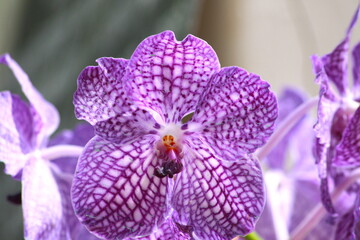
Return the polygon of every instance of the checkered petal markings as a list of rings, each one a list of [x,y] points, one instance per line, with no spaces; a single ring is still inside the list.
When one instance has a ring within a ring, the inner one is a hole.
[[[231,239],[238,235],[245,235],[252,231],[256,222],[262,211],[264,206],[264,189],[261,169],[256,159],[249,156],[243,157],[235,162],[224,161],[217,158],[209,152],[199,139],[193,139],[187,143],[192,146],[192,149],[188,148],[183,151],[187,151],[184,155],[184,170],[179,174],[175,184],[171,204],[179,216],[179,223],[188,226],[192,226],[197,237],[201,239]]]
[[[119,113],[126,112],[128,108],[127,94],[123,88],[123,81],[121,73],[126,72],[121,70],[123,70],[127,64],[127,60],[121,59],[102,58],[97,60],[101,66],[87,66],[80,74],[77,82],[78,86],[74,96],[73,102],[75,107],[75,114],[78,119],[82,119],[87,121],[93,125],[98,122],[103,121],[115,116]]]
[[[335,156],[333,162],[336,166],[351,167],[355,167],[360,165],[360,110],[360,106],[355,112],[349,123],[345,129],[342,138],[340,142],[336,147]]]
[[[153,239],[160,240],[191,240],[192,238],[187,234],[180,231],[173,220],[170,216],[157,230],[157,231],[145,237],[124,239],[127,240],[155,240]]]
[[[349,49],[350,36],[353,28],[357,21],[359,13],[359,7],[353,17],[344,39],[332,52],[326,55],[321,58],[322,62],[323,62],[325,71],[329,78],[329,80],[333,82],[341,95],[345,94],[348,87],[348,79],[347,74],[348,60],[348,56],[347,56]]]
[[[155,167],[159,165],[154,146],[156,139],[151,136],[146,136],[138,139],[137,141],[127,145],[118,145],[104,140],[99,137],[94,137],[86,147],[80,158],[75,175],[72,190],[72,199],[74,208],[77,215],[81,222],[94,234],[100,238],[111,240],[144,235],[151,233],[155,226],[159,225],[163,222],[169,211],[167,204],[167,178],[161,179],[153,175]]]
[[[159,114],[163,118],[164,122],[179,122],[183,116],[193,111],[201,93],[205,88],[209,79],[213,73],[219,70],[219,62],[215,52],[205,41],[190,35],[180,42],[176,40],[173,32],[166,31],[159,34],[149,37],[142,42],[137,48],[129,61],[127,81],[128,85],[132,92],[134,98],[140,106],[145,107]]]
[[[40,131],[38,135],[38,145],[43,144],[44,140],[54,132],[57,128],[59,124],[60,120],[59,114],[57,110],[50,102],[46,101],[43,97],[38,91],[32,84],[28,76],[18,64],[17,62],[13,60],[9,54],[5,54],[0,56],[0,63],[5,65],[10,68],[20,84],[25,95],[28,99],[32,105],[39,116],[41,123],[41,127]]]
[[[360,101],[360,41],[353,49],[352,53],[353,61],[353,90],[354,98],[358,101]]]
[[[35,131],[34,133],[34,116],[30,106],[21,100],[19,96],[13,95],[9,92],[0,92],[0,103],[1,107],[0,116],[0,158],[5,164],[5,172],[13,176],[14,176],[24,167],[26,160],[24,154],[28,153],[34,149],[34,141],[37,136]]]
[[[225,160],[235,161],[246,153],[251,153],[264,144],[274,129],[274,123],[277,117],[278,113],[277,101],[275,96],[269,89],[269,84],[259,78],[259,76],[249,73],[242,69],[237,67],[224,68],[218,73],[213,75],[196,108],[195,113],[189,125],[190,130],[192,124],[200,126],[200,131],[202,138],[213,150],[218,157]]]
[[[109,141],[117,143],[128,143],[133,141],[144,135],[149,134],[156,134],[161,127],[154,119],[150,113],[143,109],[136,108],[131,111],[123,114],[119,114],[107,120],[96,123],[94,127],[96,135],[100,136]]]
[[[24,220],[24,225],[25,239],[35,239],[42,240],[61,239],[70,240],[71,238],[68,234],[64,234],[67,230],[64,224],[62,215],[63,209],[62,201],[58,186],[52,174],[49,163],[40,158],[32,157],[27,161],[22,174],[22,197]]]

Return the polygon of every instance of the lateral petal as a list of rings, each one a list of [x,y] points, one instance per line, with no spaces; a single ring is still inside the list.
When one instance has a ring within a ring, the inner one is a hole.
[[[123,59],[102,58],[97,60],[102,66],[87,66],[80,74],[77,81],[77,89],[75,93],[73,102],[75,107],[75,114],[78,119],[83,119],[94,125],[99,121],[103,121],[115,116],[116,114],[128,111],[129,109],[127,94],[123,88],[123,77],[122,73],[128,62],[127,60]]]
[[[253,152],[264,144],[274,130],[274,123],[277,117],[278,113],[277,101],[275,96],[269,89],[269,84],[262,80],[256,75],[237,67],[228,67],[223,69],[218,73],[214,74],[211,80],[202,95],[192,119],[189,123],[189,132],[194,131],[200,131],[203,139],[213,150],[220,159],[235,161],[244,154]]]
[[[192,139],[193,145],[192,149],[187,149],[184,155],[184,169],[178,176],[174,188],[171,204],[179,216],[179,225],[188,226],[199,239],[231,239],[238,235],[245,235],[253,231],[258,218],[263,210],[265,198],[263,179],[260,167],[258,161],[251,156],[244,156],[237,161],[230,162],[219,159],[208,151],[206,147],[202,145],[200,140]]]
[[[154,145],[157,139],[151,136],[145,136],[130,144],[114,144],[99,137],[94,137],[87,145],[82,155],[80,156],[72,187],[72,200],[75,211],[79,219],[88,229],[91,232],[100,238],[112,240],[151,234],[156,226],[161,225],[166,218],[169,212],[167,195],[168,187],[166,178],[161,179],[153,175],[155,167],[159,165],[159,160],[154,149]]]

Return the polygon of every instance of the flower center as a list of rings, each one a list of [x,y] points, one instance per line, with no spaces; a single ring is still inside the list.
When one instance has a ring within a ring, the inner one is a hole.
[[[157,148],[159,150],[159,154],[158,157],[163,160],[161,166],[156,167],[154,173],[154,175],[160,178],[166,177],[167,176],[171,178],[173,178],[173,176],[181,171],[183,167],[182,163],[180,161],[182,157],[182,152],[179,145],[176,144],[175,139],[172,135],[167,135],[163,136],[162,141],[158,143]]]

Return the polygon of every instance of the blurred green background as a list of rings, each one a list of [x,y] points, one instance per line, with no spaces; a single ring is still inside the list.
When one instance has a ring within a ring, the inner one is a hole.
[[[168,29],[174,31],[179,40],[189,33],[195,34],[209,42],[217,53],[223,66],[237,65],[258,74],[270,82],[274,90],[279,92],[285,84],[299,87],[313,95],[318,91],[314,84],[309,57],[313,53],[323,54],[328,53],[342,38],[358,1],[328,0],[276,0],[272,1],[254,0],[38,0],[0,0],[0,53],[9,52],[28,74],[41,93],[59,109],[62,121],[60,129],[71,128],[78,122],[73,116],[72,95],[76,88],[76,79],[81,70],[88,65],[94,65],[97,58],[107,56],[129,58],[137,45],[146,37]],[[21,207],[8,203],[5,196],[20,192],[20,183],[3,174],[3,165],[0,163],[0,240],[22,240],[23,232]],[[15,93],[21,94],[19,86],[9,70],[0,65],[0,90],[10,90]]]

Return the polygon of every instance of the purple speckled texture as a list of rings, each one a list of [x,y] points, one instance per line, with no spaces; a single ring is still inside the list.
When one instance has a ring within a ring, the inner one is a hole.
[[[95,126],[96,135],[85,148],[77,166],[72,191],[73,205],[78,218],[93,233],[99,237],[111,240],[146,236],[152,234],[158,236],[164,222],[176,214],[176,221],[171,223],[173,231],[182,232],[186,239],[196,236],[203,239],[227,239],[251,232],[264,206],[264,194],[262,174],[258,163],[251,153],[264,144],[272,132],[277,113],[277,101],[268,84],[257,76],[237,67],[220,69],[216,54],[206,42],[191,35],[178,42],[172,32],[166,31],[150,37],[141,42],[129,61],[106,58],[98,59],[99,67],[88,67],[80,74],[74,100],[76,116],[88,121]],[[181,123],[182,117],[194,111],[194,116],[186,123]],[[112,89],[109,85],[121,87]],[[244,130],[236,130],[242,125]]]
[[[353,89],[354,97],[359,103],[360,101],[360,43],[358,43],[353,49],[352,53],[353,61],[353,70]]]
[[[165,222],[161,224],[157,231],[149,235],[144,237],[134,238],[128,238],[124,240],[155,240],[153,239],[160,240],[190,240],[192,239],[188,234],[181,231],[177,224],[172,217],[169,217]]]
[[[237,160],[244,154],[253,152],[264,144],[266,140],[274,130],[274,123],[277,117],[277,102],[275,97],[269,90],[269,84],[261,80],[259,76],[249,73],[242,69],[237,67],[228,67],[213,75],[206,89],[202,94],[189,127],[191,129],[192,124],[198,124],[202,127],[200,131],[202,140],[207,143],[220,158],[228,160]]]
[[[152,110],[160,115],[163,121],[167,123],[172,122],[179,122],[183,116],[194,111],[194,107],[197,103],[201,94],[205,89],[210,78],[213,73],[219,70],[220,66],[217,56],[213,49],[205,42],[189,34],[182,42],[176,41],[174,33],[170,31],[166,31],[144,40],[136,49],[129,62],[129,69],[127,78],[130,79],[129,84],[133,98],[138,104]]]
[[[355,239],[354,228],[354,209],[350,209],[347,213],[343,214],[338,220],[338,224],[335,231],[335,238],[333,239],[338,239],[351,240]]]
[[[93,138],[87,146],[79,161],[74,181],[75,182],[72,193],[75,210],[80,219],[90,230],[98,235],[107,239],[121,239],[130,235],[137,236],[151,233],[157,222],[163,222],[169,211],[166,203],[169,201],[167,195],[168,188],[166,179],[161,179],[153,175],[154,168],[159,164],[160,159],[157,158],[154,150],[155,139],[151,135],[138,139],[131,144],[119,145],[110,143],[98,137]]]
[[[341,95],[345,95],[348,84],[349,84],[347,75],[348,59],[348,55],[350,38],[352,30],[356,23],[359,15],[359,11],[358,8],[354,15],[347,31],[346,35],[344,39],[331,53],[324,56],[321,59],[324,65],[324,68],[329,80],[333,82]]]
[[[345,130],[344,130],[342,138],[340,142],[337,146],[333,163],[337,166],[356,167],[360,166],[360,106],[354,114],[351,119]]]

